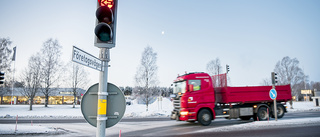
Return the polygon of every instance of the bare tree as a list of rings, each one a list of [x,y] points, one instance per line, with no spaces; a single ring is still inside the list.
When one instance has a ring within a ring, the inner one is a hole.
[[[10,71],[10,67],[11,63],[12,62],[10,56],[11,58],[12,49],[11,51],[10,46],[12,42],[9,38],[0,38],[0,60],[1,58],[0,63],[0,70],[3,71]]]
[[[211,75],[217,75],[222,73],[222,67],[220,61],[220,59],[218,58],[215,59],[210,61],[209,62],[207,65],[207,72]]]
[[[158,67],[157,67],[156,63],[157,59],[157,53],[153,52],[153,51],[152,47],[149,46],[145,48],[142,54],[141,62],[140,66],[137,71],[136,76],[135,74],[136,87],[134,90],[134,92],[135,94],[140,96],[146,104],[146,111],[148,111],[148,107],[149,103],[152,98],[156,93],[157,91],[152,87],[156,87],[158,83],[157,72]]]
[[[74,98],[73,108],[75,108],[75,104],[77,103],[76,96],[77,98],[79,88],[84,88],[88,82],[87,76],[87,72],[85,71],[84,67],[79,65],[80,64],[72,63],[72,70],[70,71],[73,71],[69,73],[69,77],[71,81],[70,82],[72,87],[72,91]]]
[[[222,72],[222,67],[220,61],[220,59],[218,58],[215,59],[210,61],[209,62],[207,65],[207,71],[209,74],[210,75],[217,75],[221,74]],[[220,78],[219,76],[216,77],[215,76],[213,80],[215,81],[214,83],[216,84],[213,86],[217,87],[220,87],[221,85],[220,80],[219,82]]]
[[[320,82],[313,82],[312,80],[311,84],[311,88],[314,89],[320,90]]]
[[[33,100],[37,92],[38,93],[40,91],[41,85],[41,71],[39,68],[40,65],[41,67],[41,60],[39,55],[35,55],[37,56],[31,56],[29,60],[28,67],[23,71],[21,76],[22,82],[23,84],[24,82],[24,90],[20,93],[25,96],[29,99],[30,106],[30,109],[28,110],[32,110]]]
[[[264,80],[263,78],[261,85],[266,86],[270,86],[271,84],[271,78],[265,78]]]
[[[0,71],[5,73],[6,74],[5,77],[6,77],[5,79],[4,86],[1,86],[0,93],[0,95],[2,95],[6,93],[8,91],[3,89],[6,89],[3,87],[8,87],[10,86],[8,81],[10,81],[10,75],[8,75],[8,72],[11,72],[10,66],[12,61],[10,57],[11,57],[12,49],[11,51],[10,46],[12,42],[9,38],[0,38]]]
[[[47,107],[48,103],[49,97],[52,91],[51,88],[52,85],[56,83],[59,79],[60,71],[59,71],[62,65],[61,60],[60,62],[61,51],[61,47],[58,42],[57,40],[49,39],[45,42],[44,42],[41,50],[42,56],[41,62],[43,78],[43,85],[44,89],[42,91],[45,96],[45,107]]]
[[[300,94],[301,94],[299,90],[300,83],[301,83],[308,80],[308,76],[305,75],[303,71],[299,66],[299,61],[295,58],[291,59],[290,57],[286,56],[280,61],[278,61],[276,65],[274,70],[278,75],[278,84],[282,85],[286,84],[290,84],[291,86],[292,91],[292,95],[296,96],[296,99],[298,99]],[[291,108],[293,108],[292,105],[292,101],[290,101]]]

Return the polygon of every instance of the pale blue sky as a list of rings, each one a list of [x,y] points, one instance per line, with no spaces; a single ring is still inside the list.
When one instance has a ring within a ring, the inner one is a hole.
[[[120,0],[118,10],[117,42],[115,48],[111,49],[111,59],[109,71],[109,82],[122,86],[134,86],[134,77],[140,62],[141,54],[146,46],[150,45],[158,55],[158,75],[161,86],[169,86],[178,74],[195,71],[206,71],[206,64],[211,60],[219,57],[224,69],[226,64],[230,65],[230,77],[232,85],[259,85],[264,78],[269,78],[277,62],[286,56],[300,60],[300,66],[309,77],[311,81],[320,81],[319,61],[320,57],[320,0],[314,0],[228,0],[196,0]],[[16,76],[26,67],[29,57],[39,51],[43,42],[50,38],[57,38],[63,48],[63,62],[71,61],[72,49],[73,45],[98,57],[99,49],[93,46],[95,21],[96,0],[55,0],[51,1],[37,0],[0,0],[0,37],[9,37],[13,41],[12,46],[17,46],[16,67],[17,71]],[[87,68],[90,73],[90,85],[98,82],[99,71]]]

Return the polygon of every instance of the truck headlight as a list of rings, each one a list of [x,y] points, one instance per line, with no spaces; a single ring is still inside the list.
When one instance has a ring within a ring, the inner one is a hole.
[[[180,115],[184,116],[182,115],[188,115],[189,112],[187,111],[181,111],[180,114]]]

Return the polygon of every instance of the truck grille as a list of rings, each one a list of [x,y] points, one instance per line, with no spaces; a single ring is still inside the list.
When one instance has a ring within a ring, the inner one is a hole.
[[[174,109],[175,111],[179,111],[181,107],[180,104],[181,104],[180,101],[181,98],[179,96],[178,98],[174,98],[173,103]]]

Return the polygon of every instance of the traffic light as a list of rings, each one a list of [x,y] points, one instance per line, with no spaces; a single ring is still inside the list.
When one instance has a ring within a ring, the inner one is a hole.
[[[229,65],[226,65],[226,72],[227,74],[230,70]]]
[[[118,0],[98,0],[97,8],[96,12],[96,16],[97,20],[96,19],[95,36],[95,46],[101,48],[110,48],[115,47],[116,37],[116,33],[117,13],[117,8]]]
[[[277,79],[277,73],[273,72],[271,73],[272,81],[273,86],[274,85],[278,82]]]
[[[4,75],[5,73],[4,72],[0,72],[0,84],[4,84]]]

